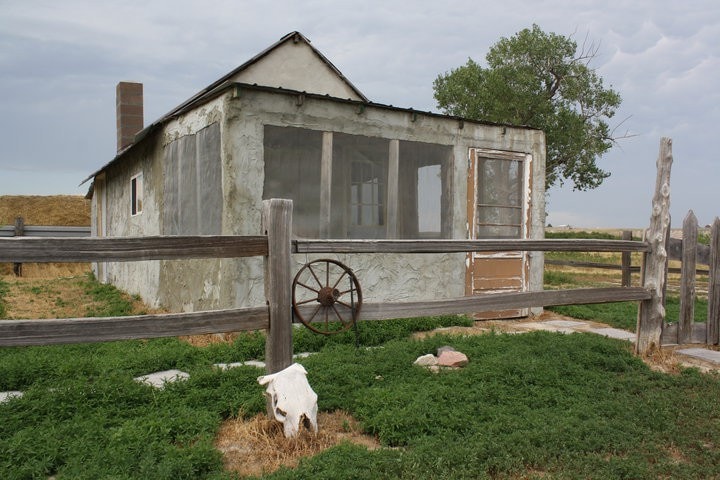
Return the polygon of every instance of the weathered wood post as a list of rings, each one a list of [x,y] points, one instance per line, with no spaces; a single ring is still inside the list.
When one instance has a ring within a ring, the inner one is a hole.
[[[708,286],[708,315],[707,338],[706,340],[708,344],[716,345],[720,343],[720,218],[716,217],[713,223],[711,233],[709,267]]]
[[[621,285],[624,287],[631,287],[631,252],[622,252],[621,257],[621,262],[622,280]],[[632,231],[626,230],[622,232],[622,240],[632,241]]]
[[[678,329],[678,344],[690,343],[692,335],[692,330],[694,319],[694,307],[696,295],[696,272],[697,256],[698,222],[694,212],[690,210],[684,220],[683,225],[682,252],[681,277],[680,290],[680,307]]]
[[[16,217],[14,228],[15,226],[14,236],[24,236],[24,218],[19,216],[20,217]],[[13,271],[16,277],[22,277],[22,263],[14,263],[13,267]]]
[[[665,311],[663,299],[666,277],[665,273],[667,260],[666,239],[670,224],[669,208],[670,200],[670,175],[673,158],[672,153],[672,139],[663,137],[660,142],[660,150],[657,162],[657,171],[655,192],[652,201],[652,211],[649,227],[645,234],[645,241],[649,244],[650,250],[644,257],[643,272],[643,286],[654,294],[651,299],[642,301],[638,310],[636,353],[641,354],[648,354],[661,346],[660,340],[665,316]]]
[[[291,284],[291,242],[292,220],[292,201],[280,199],[263,200],[262,220],[264,233],[268,236],[268,255],[265,259],[265,293],[269,311],[269,327],[266,340],[265,360],[267,374],[275,373],[289,366],[292,362],[293,351],[292,346]]]

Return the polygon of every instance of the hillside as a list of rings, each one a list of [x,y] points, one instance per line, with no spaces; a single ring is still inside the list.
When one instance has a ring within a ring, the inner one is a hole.
[[[9,225],[14,224],[15,218],[19,216],[23,217],[26,225],[90,226],[90,201],[81,196],[60,195],[52,196],[0,196],[0,225]]]

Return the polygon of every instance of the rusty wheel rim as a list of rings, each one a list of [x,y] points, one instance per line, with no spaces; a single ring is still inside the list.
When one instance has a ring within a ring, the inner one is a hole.
[[[360,285],[355,275],[351,269],[338,261],[330,259],[319,259],[306,264],[297,272],[292,285],[292,301],[294,317],[311,330],[320,334],[329,335],[344,332],[350,328],[356,323],[362,302],[362,295]]]

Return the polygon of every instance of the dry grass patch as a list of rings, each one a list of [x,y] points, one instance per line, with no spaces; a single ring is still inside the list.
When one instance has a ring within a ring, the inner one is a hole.
[[[250,419],[237,418],[226,421],[222,424],[216,437],[215,446],[223,455],[224,468],[244,476],[269,474],[283,466],[292,468],[296,466],[301,458],[313,456],[344,441],[366,446],[369,450],[379,448],[380,444],[375,438],[362,433],[358,424],[348,413],[341,411],[330,412],[318,412],[318,422],[319,430],[316,434],[302,427],[297,438],[285,438],[281,423],[270,419],[264,414],[260,414]]]
[[[182,336],[178,337],[178,339],[187,343],[195,347],[201,348],[216,344],[232,344],[237,338],[239,334],[236,332],[229,332],[225,333],[216,333],[196,335]]]

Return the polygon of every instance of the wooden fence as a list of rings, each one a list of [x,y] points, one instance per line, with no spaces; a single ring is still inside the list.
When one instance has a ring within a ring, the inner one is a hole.
[[[216,258],[264,256],[267,306],[202,312],[122,317],[0,321],[0,346],[36,345],[107,341],[263,329],[267,329],[266,362],[268,371],[275,372],[290,364],[292,356],[291,277],[291,253],[428,253],[486,251],[606,251],[649,252],[646,243],[620,240],[408,240],[291,240],[292,201],[274,199],[263,202],[263,236],[190,236],[123,238],[92,238],[70,239],[21,237],[0,239],[0,262],[113,262],[199,258]],[[601,288],[506,293],[450,299],[395,303],[364,303],[358,320],[374,320],[442,314],[468,314],[481,311],[559,305],[649,300],[650,294],[644,287],[611,287]]]
[[[267,330],[266,351],[266,368],[271,374],[292,363],[291,259],[292,253],[418,253],[532,251],[643,252],[642,287],[617,287],[518,292],[414,302],[385,303],[364,303],[358,320],[374,320],[442,314],[471,314],[475,312],[561,305],[639,301],[637,352],[646,353],[660,346],[665,321],[663,300],[668,254],[665,246],[669,224],[669,166],[672,161],[669,139],[663,139],[658,166],[658,177],[650,227],[643,241],[582,239],[468,240],[291,240],[292,201],[275,199],[263,201],[261,236],[183,236],[127,238],[40,238],[20,237],[0,239],[0,262],[111,262],[203,258],[229,258],[263,256],[265,260],[265,293],[268,306],[202,312],[122,317],[39,320],[0,320],[0,346],[16,346],[108,341],[263,329]],[[710,265],[709,319],[706,329],[709,341],[717,343],[718,319],[720,315],[720,220],[716,220],[713,228]],[[694,270],[689,261],[687,269]]]
[[[24,217],[16,217],[14,225],[8,225],[0,226],[0,237],[18,237],[22,236],[63,238],[68,237],[88,237],[92,234],[89,226],[45,226],[25,225]],[[22,263],[18,262],[13,262],[13,271],[16,276],[22,276]]]

